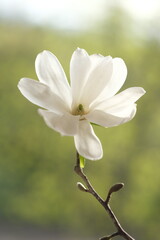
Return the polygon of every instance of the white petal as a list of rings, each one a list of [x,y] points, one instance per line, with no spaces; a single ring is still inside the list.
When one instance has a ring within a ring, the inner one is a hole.
[[[72,136],[76,134],[77,134],[78,129],[79,117],[80,116],[74,116],[68,113],[67,112],[62,115],[57,114],[52,112],[40,109],[38,111],[40,115],[44,118],[45,124],[46,122],[47,126],[57,131],[62,135],[68,136]]]
[[[79,95],[80,97],[82,90],[83,92],[84,83],[85,85],[91,66],[91,62],[88,53],[83,49],[77,48],[77,50],[73,53],[70,64],[70,75],[71,85],[73,100],[73,105],[78,104],[79,102]]]
[[[93,110],[95,111],[88,113],[90,114],[85,115],[85,118],[91,122],[97,124],[101,126],[108,127],[112,127],[120,125],[129,121],[135,116],[136,110],[136,104],[134,104],[129,107],[125,109],[123,109],[124,113],[124,115],[120,116],[113,115],[103,111],[99,110]]]
[[[102,56],[104,55],[98,54],[93,54],[89,56],[92,64],[92,68],[94,68],[104,60],[104,58],[108,58],[106,57]],[[109,59],[110,56],[108,56]]]
[[[84,87],[83,93],[81,97],[80,102],[81,103],[88,106],[101,94],[106,86],[108,86],[108,82],[109,83],[112,76],[113,68],[112,58],[110,57],[103,57],[103,61],[99,61],[99,63],[90,73],[88,77],[88,79]]]
[[[129,88],[118,94],[109,99],[106,100],[96,105],[91,109],[89,114],[85,115],[85,119],[86,118],[91,122],[95,123],[99,125],[107,127],[111,127],[119,125],[125,123],[129,121],[135,116],[136,110],[136,106],[135,102],[145,93],[144,89],[139,87],[132,87],[134,88]]]
[[[44,51],[38,55],[36,59],[35,66],[37,75],[40,81],[41,82],[49,86],[52,90],[55,93],[60,97],[66,101],[69,103],[67,104],[71,104],[71,90],[65,74],[61,65],[55,55],[48,51]]]
[[[127,73],[127,68],[124,61],[120,58],[115,58],[112,60],[113,64],[113,72],[112,76],[107,83],[106,88],[105,86],[104,90],[96,101],[101,101],[105,99],[107,99],[115,95],[123,85],[126,79]]]
[[[103,152],[100,140],[99,140],[95,134],[91,125],[90,125],[88,121],[84,120],[80,121],[79,122],[79,127],[78,134],[74,136],[75,145],[78,152],[81,155],[85,158],[91,160],[97,160],[102,158],[103,154]]]
[[[98,102],[93,105],[95,106],[92,106],[92,109],[98,109],[103,110],[111,114],[115,114],[116,116],[116,112],[117,112],[121,111],[123,107],[127,107],[131,105],[136,102],[139,98],[145,94],[145,90],[143,88],[139,87],[131,87],[133,88],[129,88],[110,98],[111,99],[106,99],[106,100],[99,103]]]
[[[119,58],[114,58],[113,61],[113,73],[112,78],[109,85],[107,87],[106,94],[108,98],[115,95],[120,89],[123,85],[126,79],[127,75],[127,68],[125,62],[124,63],[123,59]]]
[[[66,104],[61,98],[51,91],[49,87],[35,80],[24,78],[19,81],[18,86],[19,89],[23,95],[25,97],[31,102],[43,108],[45,108],[49,110],[59,112],[63,112],[68,110],[68,106]]]
[[[109,108],[106,112],[106,113],[122,118],[130,118],[130,115],[132,115],[134,111],[136,114],[136,110],[137,104],[133,103],[135,104],[126,105],[122,106],[118,106],[115,108],[109,110]]]

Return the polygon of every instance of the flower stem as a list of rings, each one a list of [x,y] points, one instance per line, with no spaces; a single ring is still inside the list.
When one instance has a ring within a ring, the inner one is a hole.
[[[127,240],[136,240],[128,234],[122,227],[120,223],[115,215],[112,210],[109,204],[110,198],[112,193],[117,191],[121,189],[123,186],[123,184],[121,183],[116,184],[111,187],[108,193],[106,200],[103,200],[99,195],[94,189],[86,175],[84,174],[83,170],[80,166],[80,157],[78,153],[77,151],[76,161],[76,165],[74,169],[76,173],[80,176],[86,185],[87,188],[89,188],[84,191],[87,192],[88,192],[96,198],[97,200],[104,208],[109,215],[117,231],[117,232],[114,233],[108,236],[106,236],[99,239],[102,240],[112,239],[113,237],[120,236]]]

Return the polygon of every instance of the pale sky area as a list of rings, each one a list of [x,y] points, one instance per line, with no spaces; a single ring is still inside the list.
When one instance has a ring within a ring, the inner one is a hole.
[[[107,14],[107,9],[109,12],[109,7],[113,5],[119,5],[123,7],[132,16],[137,20],[142,21],[147,21],[151,20],[155,16],[160,16],[160,0],[42,0],[0,0],[0,18],[7,18],[16,19],[16,17],[20,18],[35,24],[42,25],[48,25],[66,29],[84,29],[95,23],[97,21],[101,19],[104,14]]]

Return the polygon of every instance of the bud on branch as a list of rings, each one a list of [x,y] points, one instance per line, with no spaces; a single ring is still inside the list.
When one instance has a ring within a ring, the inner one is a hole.
[[[77,182],[77,185],[78,189],[84,192],[88,192],[88,191],[84,185],[80,182]]]
[[[124,187],[124,183],[116,183],[118,184],[114,184],[110,189],[107,196],[105,203],[108,204],[112,193],[115,192],[116,192],[123,188]]]

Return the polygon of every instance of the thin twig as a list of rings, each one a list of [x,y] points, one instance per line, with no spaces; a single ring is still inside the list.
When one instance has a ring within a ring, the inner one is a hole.
[[[74,169],[76,173],[80,176],[86,185],[88,189],[87,189],[80,183],[78,183],[78,185],[79,189],[85,192],[88,192],[93,195],[104,208],[107,212],[116,228],[117,232],[114,233],[108,236],[100,238],[100,240],[111,239],[114,237],[119,236],[120,236],[127,240],[136,240],[128,234],[122,227],[120,223],[115,215],[112,210],[109,204],[110,198],[112,193],[118,191],[122,188],[124,184],[123,183],[119,183],[112,186],[109,191],[107,196],[106,200],[103,200],[94,189],[87,177],[84,173],[82,168],[80,166],[80,157],[77,151],[76,161],[76,165]]]

